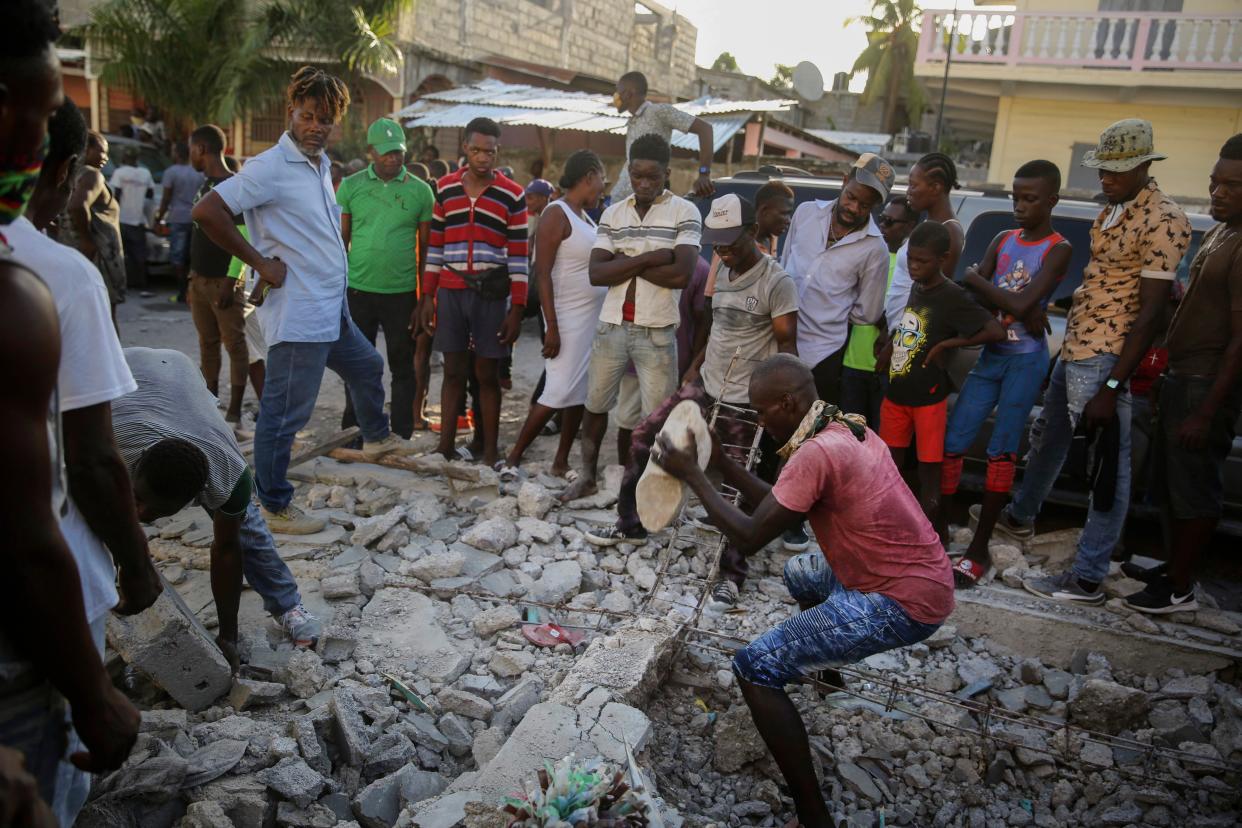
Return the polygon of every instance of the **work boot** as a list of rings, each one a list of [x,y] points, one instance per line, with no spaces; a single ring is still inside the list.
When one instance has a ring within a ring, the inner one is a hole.
[[[377,460],[387,455],[392,454],[404,456],[416,454],[416,448],[412,442],[394,433],[390,432],[384,439],[373,442],[363,442],[362,453],[367,460],[372,461]]]
[[[270,531],[277,534],[296,535],[308,535],[318,533],[326,528],[327,520],[311,516],[292,504],[277,512],[271,512],[266,507],[262,507],[262,513]]]
[[[321,635],[322,623],[301,604],[299,603],[293,608],[277,617],[277,621],[281,627],[289,636],[297,648],[313,648]]]

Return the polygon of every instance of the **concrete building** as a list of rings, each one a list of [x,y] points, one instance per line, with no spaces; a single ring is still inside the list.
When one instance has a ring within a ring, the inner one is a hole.
[[[697,96],[694,57],[698,31],[686,17],[650,0],[420,0],[401,14],[396,37],[402,53],[401,67],[389,75],[366,77],[356,82],[354,110],[362,124],[403,107],[429,91],[440,91],[485,78],[610,94],[617,77],[630,70],[642,71],[649,79],[652,98],[678,100]],[[64,52],[66,91],[87,114],[92,127],[109,133],[128,123],[132,109],[140,102],[125,90],[105,87],[99,80],[101,67],[87,46],[84,52]],[[250,156],[275,143],[284,127],[284,101],[272,100],[271,104],[232,125],[231,151]],[[60,0],[61,23],[67,29],[86,23],[97,0]]]
[[[1043,157],[1060,165],[1070,191],[1098,192],[1096,173],[1078,165],[1084,152],[1094,146],[1103,127],[1121,118],[1140,117],[1152,121],[1157,148],[1170,157],[1153,168],[1163,189],[1181,199],[1205,199],[1208,170],[1222,142],[1242,129],[1242,5],[1236,0],[1163,0],[1145,5],[1162,11],[1110,11],[1123,4],[1113,0],[1098,0],[1098,11],[1082,11],[1084,3],[1073,0],[1017,0],[1016,10],[960,12],[926,9],[915,72],[929,86],[929,101],[938,102],[951,32],[956,32],[949,74],[945,120],[956,139],[992,141],[987,180],[1003,184],[1022,162]]]

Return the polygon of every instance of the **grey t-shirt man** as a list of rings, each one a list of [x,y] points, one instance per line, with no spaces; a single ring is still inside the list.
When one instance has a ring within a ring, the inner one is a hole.
[[[747,404],[749,396],[749,381],[757,365],[779,352],[772,319],[798,311],[797,289],[793,279],[769,256],[763,254],[757,264],[748,271],[736,275],[722,264],[716,274],[715,291],[712,297],[712,325],[700,374],[708,395],[726,402]]]
[[[627,123],[626,140],[626,162],[622,166],[611,193],[611,202],[615,204],[627,197],[633,192],[628,173],[628,161],[631,146],[637,138],[647,134],[659,134],[666,142],[670,142],[673,130],[688,132],[696,117],[670,104],[645,102],[633,113]]]
[[[191,212],[196,195],[204,180],[204,176],[187,164],[176,164],[165,170],[161,183],[163,188],[170,191],[166,220],[170,224],[191,224]]]
[[[193,362],[180,351],[132,347],[124,349],[124,355],[138,388],[112,403],[113,428],[118,449],[131,473],[147,448],[164,439],[183,439],[199,448],[206,457],[208,467],[207,484],[196,501],[205,508],[231,516],[244,514],[250,502],[251,480],[248,465],[229,426],[225,421]]]

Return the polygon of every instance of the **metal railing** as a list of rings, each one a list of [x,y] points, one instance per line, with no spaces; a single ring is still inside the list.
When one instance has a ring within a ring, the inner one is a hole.
[[[1242,14],[1210,14],[1196,15],[1142,12],[1042,13],[924,10],[917,61],[921,63],[943,63],[952,49],[952,62],[1004,65],[1041,65],[1086,68],[1128,69],[1135,71],[1186,69],[1236,71],[1242,68]]]

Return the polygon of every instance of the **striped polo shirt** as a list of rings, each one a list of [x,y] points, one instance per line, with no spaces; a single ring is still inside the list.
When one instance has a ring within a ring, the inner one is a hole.
[[[434,295],[437,288],[464,289],[468,286],[454,271],[474,274],[507,264],[511,281],[511,298],[514,305],[525,305],[527,295],[528,265],[527,211],[524,191],[518,184],[497,172],[488,187],[472,202],[465,190],[463,179],[466,167],[437,180],[424,278],[424,295]]]
[[[692,203],[665,190],[650,206],[644,216],[638,215],[633,194],[607,208],[598,225],[594,249],[633,257],[658,249],[670,249],[683,245],[700,246],[701,222],[699,211]],[[680,290],[661,287],[638,277],[635,293],[634,324],[647,327],[664,327],[678,324],[680,320],[679,308]],[[623,304],[631,279],[609,288],[600,316],[602,323],[621,324],[623,320]]]

